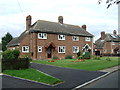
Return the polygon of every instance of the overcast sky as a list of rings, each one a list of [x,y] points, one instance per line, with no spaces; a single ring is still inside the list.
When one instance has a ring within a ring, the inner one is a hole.
[[[102,4],[98,5],[98,0],[0,0],[0,38],[4,36],[7,32],[11,33],[13,37],[16,37],[20,35],[25,29],[25,20],[27,15],[31,15],[32,17],[32,24],[39,19],[42,20],[44,20],[56,22],[58,21],[58,16],[62,15],[64,19],[63,23],[77,25],[82,26],[80,25],[86,24],[87,26],[87,31],[88,31],[94,35],[94,40],[98,39],[100,36],[100,32],[103,31],[107,32],[108,33],[112,33],[114,29],[115,30],[118,30],[118,6],[116,5],[111,6],[109,9],[106,9],[107,6],[104,1]]]

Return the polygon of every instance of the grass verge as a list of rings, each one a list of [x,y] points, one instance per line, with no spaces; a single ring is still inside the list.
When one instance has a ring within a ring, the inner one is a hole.
[[[53,85],[63,82],[62,80],[56,78],[43,73],[34,69],[30,68],[31,69],[17,70],[7,70],[3,71],[3,73],[8,75],[22,78],[34,81],[47,84],[52,85]]]
[[[70,68],[77,69],[85,70],[94,71],[100,70],[115,66],[120,65],[120,63],[118,61],[118,57],[109,57],[111,60],[112,61],[107,61],[106,59],[107,57],[101,57],[101,60],[94,60],[92,59],[86,60],[83,62],[77,61],[79,62],[71,62],[75,60],[76,59],[71,59],[57,60],[54,62],[48,62],[48,60],[41,60],[31,61],[35,63],[46,64],[57,66]]]

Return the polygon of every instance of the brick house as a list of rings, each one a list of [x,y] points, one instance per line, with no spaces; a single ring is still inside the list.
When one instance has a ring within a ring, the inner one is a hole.
[[[103,55],[109,55],[116,54],[120,53],[120,35],[117,35],[117,31],[115,29],[112,34],[108,33],[105,34],[104,30],[102,33],[101,31],[101,37],[97,40],[95,42],[95,48],[94,51],[95,49],[95,54],[98,55],[102,54]]]
[[[42,20],[37,20],[32,26],[31,23],[32,18],[30,15],[26,17],[26,29],[19,37],[15,38],[7,45],[8,49],[12,49],[19,48],[20,52],[21,52],[20,56],[22,57],[26,55],[29,55],[32,59],[36,60],[37,59],[49,59],[53,57],[53,56],[57,56],[60,60],[61,59],[65,58],[66,55],[71,55],[74,57],[78,56],[77,55],[76,53],[80,50],[82,52],[83,52],[89,49],[92,55],[93,53],[93,35],[86,31],[86,25],[82,25],[82,27],[80,27],[76,25],[64,24],[63,21],[63,17],[61,16],[58,17],[58,22],[53,22]]]

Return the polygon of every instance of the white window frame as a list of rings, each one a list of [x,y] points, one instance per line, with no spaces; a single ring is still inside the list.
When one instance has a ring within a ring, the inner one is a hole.
[[[72,36],[72,40],[75,41],[79,41],[79,36]]]
[[[65,40],[65,35],[58,34],[58,40]],[[62,37],[62,38],[59,38],[59,37]],[[64,37],[64,38],[63,38]]]
[[[85,41],[91,41],[91,38],[89,37],[85,37]]]
[[[29,53],[29,46],[22,46],[22,52],[25,53]],[[24,52],[24,47],[26,50]]]
[[[58,46],[58,54],[59,53],[65,53],[66,51],[66,46]],[[59,49],[61,49],[59,48],[64,49],[63,52],[61,52]]]
[[[47,33],[42,33],[38,33],[38,39],[47,39]],[[39,35],[41,34],[41,36]],[[46,35],[46,36],[45,37],[45,35]]]
[[[104,49],[104,53],[107,53],[107,49]]]
[[[112,45],[115,45],[115,42],[111,42]]]
[[[44,48],[42,46],[38,46],[38,52],[42,52],[42,48]]]
[[[78,53],[79,51],[79,46],[74,46],[72,47],[73,53]],[[77,51],[74,50],[77,49]]]

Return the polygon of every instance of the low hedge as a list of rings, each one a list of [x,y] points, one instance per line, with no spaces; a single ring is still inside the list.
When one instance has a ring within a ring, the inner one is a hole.
[[[17,59],[13,60],[15,59],[10,60],[6,60],[2,59],[2,72],[4,70],[15,69],[13,70],[25,69],[29,68],[30,64],[30,60],[27,58],[20,58],[18,59]]]
[[[72,59],[72,55],[66,55],[65,59]]]

